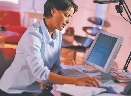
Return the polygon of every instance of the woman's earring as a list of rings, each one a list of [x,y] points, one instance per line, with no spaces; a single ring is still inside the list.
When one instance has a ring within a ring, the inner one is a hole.
[[[54,13],[52,9],[51,12],[52,15]]]

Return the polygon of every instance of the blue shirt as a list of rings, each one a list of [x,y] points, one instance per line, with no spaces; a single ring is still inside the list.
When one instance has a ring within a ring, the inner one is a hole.
[[[18,46],[16,50],[16,53],[15,58],[11,65],[5,72],[3,76],[0,81],[0,89],[8,93],[20,93],[25,92],[40,93],[41,91],[39,84],[42,83],[46,83],[48,79],[50,71],[50,70],[54,64],[60,67],[60,53],[62,38],[62,34],[59,30],[55,29],[53,35],[53,40],[51,37],[45,25],[43,20],[40,20],[42,21],[36,23],[29,27],[28,28],[21,38],[18,44]]]

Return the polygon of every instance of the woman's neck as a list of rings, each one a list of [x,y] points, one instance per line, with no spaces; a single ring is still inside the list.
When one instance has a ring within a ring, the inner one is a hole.
[[[53,24],[50,18],[45,18],[43,19],[45,24],[47,28],[49,33],[50,33],[51,36],[52,34],[53,33],[55,29],[52,24]]]

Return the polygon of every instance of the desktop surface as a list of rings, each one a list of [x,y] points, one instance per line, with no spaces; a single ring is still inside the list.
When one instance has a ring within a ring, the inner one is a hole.
[[[125,86],[126,86],[125,83],[117,83],[113,84],[110,84],[110,87],[111,85],[118,94],[104,93],[97,95],[98,96],[125,96],[127,95],[123,95],[119,93],[122,92]],[[84,65],[71,66],[63,65],[62,63],[62,68],[67,69],[75,68],[79,70],[88,70],[89,68],[89,71],[93,69],[93,70],[95,69],[89,66],[87,68],[87,64],[86,66]],[[71,96],[69,95],[61,94],[61,92],[56,91],[56,87],[57,88],[55,84],[53,86],[53,90],[51,91],[54,95],[55,96]],[[98,73],[84,73],[84,74],[92,76],[96,77],[95,76],[100,78],[100,72],[96,72]]]
[[[101,74],[99,70],[91,69],[90,69],[85,66],[81,66],[77,67],[79,66],[73,66],[75,67],[72,66],[67,68],[62,69],[61,74],[67,76],[74,77],[78,78],[88,76],[93,76],[94,77],[101,82],[102,80],[103,82],[105,81],[101,79]],[[109,72],[111,73],[111,77],[112,79],[111,80],[115,81],[113,83],[127,83],[131,82],[131,78],[130,77],[129,78],[127,74],[123,75],[121,74],[117,74],[117,76],[115,72],[114,74],[114,71]],[[107,82],[104,84],[112,83],[111,81]],[[123,74],[125,73],[124,71]]]

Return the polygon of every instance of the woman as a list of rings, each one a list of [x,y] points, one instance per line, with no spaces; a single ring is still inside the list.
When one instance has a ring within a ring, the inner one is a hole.
[[[18,44],[17,50],[16,51],[16,55],[14,60],[10,67],[8,68],[2,77],[0,81],[0,89],[7,95],[2,95],[5,96],[11,96],[13,93],[13,96],[21,96],[20,94],[26,93],[30,93],[30,96],[38,96],[41,92],[40,84],[52,83],[59,84],[65,84],[65,83],[69,84],[94,86],[99,86],[98,82],[95,78],[87,76],[88,77],[81,78],[77,78],[62,76],[55,73],[57,73],[61,70],[60,63],[60,52],[62,37],[62,33],[61,33],[63,29],[70,21],[70,19],[77,10],[78,9],[77,5],[72,1],[74,0],[47,0],[45,4],[44,5],[44,17],[41,21],[34,24],[28,28],[21,38]]]

